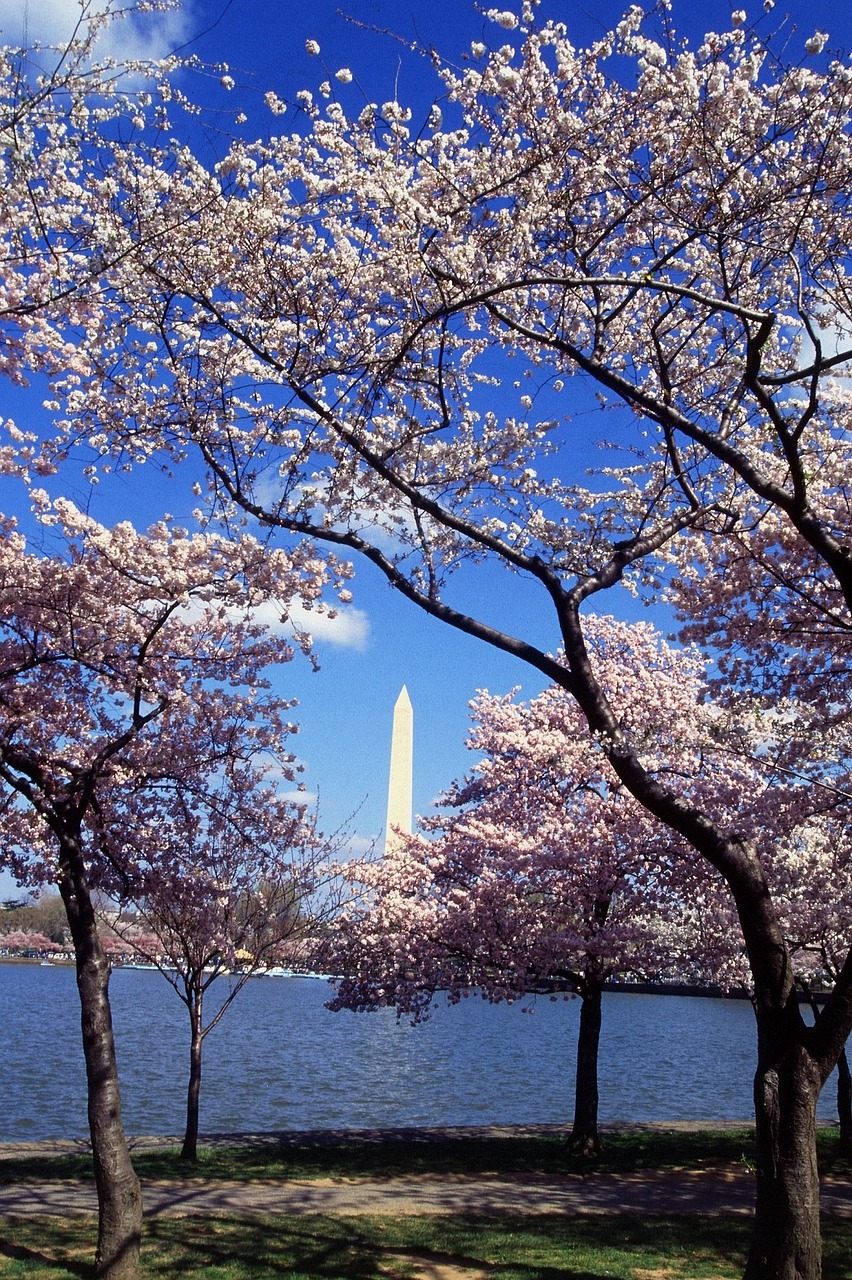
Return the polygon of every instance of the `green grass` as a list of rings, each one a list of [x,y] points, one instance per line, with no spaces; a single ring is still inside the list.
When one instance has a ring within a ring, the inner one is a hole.
[[[627,1174],[639,1169],[692,1168],[754,1163],[753,1134],[748,1130],[709,1130],[694,1132],[656,1130],[606,1134],[603,1154],[597,1160],[571,1155],[560,1135],[494,1138],[477,1135],[451,1138],[385,1139],[378,1141],[304,1141],[201,1148],[196,1167],[179,1160],[178,1149],[134,1154],[134,1165],[142,1179],[201,1178],[206,1180],[309,1179],[340,1177],[391,1178],[406,1174],[553,1174],[602,1172]],[[89,1156],[29,1156],[0,1161],[0,1177],[7,1182],[46,1179],[78,1179],[92,1176]],[[822,1130],[819,1135],[820,1165],[823,1172],[852,1175],[852,1162],[839,1156],[836,1130]]]
[[[149,1280],[277,1280],[409,1280],[419,1275],[427,1262],[446,1262],[487,1272],[490,1280],[698,1280],[733,1280],[741,1274],[748,1243],[748,1221],[738,1218],[679,1218],[608,1215],[570,1220],[565,1217],[503,1218],[498,1222],[478,1217],[430,1218],[254,1217],[242,1220],[222,1217],[155,1219],[146,1225],[142,1264]],[[5,1280],[91,1280],[94,1239],[93,1220],[40,1219],[0,1222],[0,1279]],[[824,1280],[848,1280],[849,1226],[832,1221],[826,1225]]]
[[[143,1260],[147,1280],[277,1280],[420,1280],[430,1260],[450,1262],[501,1280],[734,1280],[742,1273],[751,1228],[747,1217],[612,1215],[481,1218],[461,1215],[450,1217],[206,1216],[146,1220]],[[538,1174],[602,1171],[627,1174],[643,1168],[692,1168],[751,1164],[754,1145],[749,1131],[652,1131],[607,1135],[605,1151],[598,1162],[571,1156],[559,1136],[490,1138],[474,1135],[449,1139],[289,1142],[203,1149],[196,1169],[179,1161],[177,1151],[139,1153],[134,1161],[143,1177],[219,1179],[353,1177],[391,1177],[409,1173]],[[95,1238],[94,1218],[0,1219],[0,1280],[91,1280]],[[87,1156],[3,1160],[0,1171],[3,1180],[77,1178],[91,1174]],[[852,1225],[831,1218],[824,1223],[824,1280],[848,1280]],[[837,1133],[826,1129],[819,1136],[822,1169],[842,1175],[852,1173],[850,1163],[837,1155]]]

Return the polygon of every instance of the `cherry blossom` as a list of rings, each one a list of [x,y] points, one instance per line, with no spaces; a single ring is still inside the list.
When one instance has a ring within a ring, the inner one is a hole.
[[[472,706],[471,750],[483,755],[467,777],[446,792],[441,815],[421,820],[426,835],[408,838],[378,863],[368,861],[347,869],[362,891],[331,941],[330,966],[344,974],[331,1007],[367,1010],[389,1005],[419,1021],[439,991],[456,1000],[476,989],[492,1000],[514,999],[532,992],[569,991],[581,996],[573,1146],[586,1152],[598,1150],[596,1065],[603,985],[609,978],[711,982],[726,990],[749,981],[743,938],[720,876],[708,879],[690,845],[656,822],[621,783],[600,743],[590,739],[581,711],[560,686],[553,686],[526,704],[482,692]],[[598,678],[622,710],[621,727],[656,777],[676,773],[689,793],[759,843],[768,860],[781,837],[803,839],[798,827],[807,811],[795,781],[778,780],[778,754],[767,750],[767,733],[741,712],[735,723],[707,698],[704,663],[697,652],[670,647],[648,626],[589,616],[585,626]]]
[[[155,964],[187,1008],[190,1027],[190,1063],[182,1159],[197,1160],[203,1044],[250,978],[276,965],[303,966],[317,930],[326,925],[338,906],[324,866],[331,853],[306,806],[280,794],[262,769],[248,771],[229,760],[224,772],[217,766],[206,782],[199,770],[184,780],[157,781],[141,806],[138,791],[129,805],[122,801],[108,835],[111,850],[120,850],[122,874],[112,890],[122,903],[134,906],[128,925],[112,924],[127,948]],[[205,799],[199,812],[198,793]]]
[[[732,716],[743,697],[783,721],[787,698],[806,708],[810,737],[783,766],[817,787],[848,772],[848,762],[823,760],[823,727],[831,737],[848,712],[852,559],[849,554],[849,398],[842,377],[849,360],[852,73],[826,56],[822,32],[793,49],[737,23],[690,48],[633,6],[614,30],[584,50],[528,5],[487,12],[495,39],[469,63],[432,57],[443,120],[424,129],[404,101],[369,105],[350,118],[327,84],[298,93],[306,131],[233,143],[211,171],[175,135],[148,129],[159,108],[135,102],[133,137],[120,130],[98,154],[105,171],[81,184],[47,122],[36,142],[62,175],[48,221],[75,286],[56,294],[44,252],[14,271],[9,310],[21,318],[14,365],[49,372],[62,450],[81,440],[113,467],[116,460],[197,449],[209,469],[211,509],[366,556],[405,597],[438,618],[530,664],[577,701],[593,739],[634,799],[691,845],[735,901],[751,970],[757,1015],[757,1213],[748,1280],[819,1275],[818,1189],[814,1137],[815,1100],[852,1026],[848,962],[812,1031],[794,1001],[795,973],[763,850],[732,818],[729,803],[648,762],[620,704],[631,683],[603,683],[590,656],[588,602],[622,585],[681,608],[689,636],[717,660],[716,700]],[[485,560],[533,583],[555,632],[551,646],[535,645],[525,627],[528,595],[514,630],[495,625],[464,569]],[[597,469],[585,474],[590,385],[602,408]],[[32,221],[32,201],[13,165],[5,176],[15,215]],[[55,450],[25,456],[26,442],[13,437],[9,465],[56,465]],[[97,293],[75,285],[87,269],[103,282]]]
[[[312,567],[303,575],[298,560],[245,537],[233,542],[214,535],[193,535],[163,522],[143,536],[126,524],[107,530],[64,499],[52,504],[40,490],[33,497],[53,553],[30,551],[10,520],[0,528],[0,797],[4,826],[3,861],[24,884],[56,884],[65,906],[75,954],[89,1092],[89,1117],[100,1210],[99,1271],[111,1277],[134,1275],[142,1201],[123,1133],[107,988],[110,969],[96,926],[93,894],[102,890],[119,897],[145,878],[149,886],[178,871],[175,850],[161,847],[160,835],[174,823],[210,834],[229,816],[222,803],[223,778],[250,804],[267,803],[280,816],[273,795],[260,788],[260,779],[274,763],[278,777],[292,776],[290,704],[265,689],[264,668],[291,655],[253,618],[256,606],[274,599],[284,611],[290,601],[319,591]]]

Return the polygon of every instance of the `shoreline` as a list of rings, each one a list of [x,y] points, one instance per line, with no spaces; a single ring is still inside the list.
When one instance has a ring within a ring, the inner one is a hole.
[[[615,978],[604,983],[603,991],[618,994],[668,996],[688,998],[746,1001],[751,999],[750,993],[742,989],[726,990],[715,986],[676,982],[627,981]],[[5,954],[0,956],[0,964],[23,965],[38,967],[73,968],[75,964],[74,958],[66,953],[55,958],[46,956],[40,957]],[[305,978],[326,980],[326,975],[294,972],[271,975],[264,970],[259,970],[250,976],[256,978],[270,977],[297,979]],[[829,994],[826,990],[816,990],[810,996],[798,990],[797,997],[800,1004],[824,1004]],[[112,971],[127,970],[156,971],[156,966],[113,960]],[[571,989],[556,985],[552,987],[544,984],[541,990],[530,991],[529,995],[559,994],[571,995]]]
[[[442,1126],[223,1132],[199,1134],[199,1147],[342,1145],[346,1143],[376,1144],[399,1142],[424,1143],[463,1140],[468,1138],[501,1139],[560,1136],[569,1137],[572,1128],[570,1124],[519,1124],[503,1125]],[[599,1124],[601,1134],[656,1132],[695,1133],[710,1130],[726,1131],[753,1130],[754,1120],[732,1121],[610,1122]],[[65,1139],[0,1140],[0,1161],[28,1155],[87,1155],[92,1152],[89,1138]],[[131,1152],[166,1150],[182,1144],[182,1135],[126,1135]],[[828,1124],[820,1127],[831,1128],[837,1125]]]

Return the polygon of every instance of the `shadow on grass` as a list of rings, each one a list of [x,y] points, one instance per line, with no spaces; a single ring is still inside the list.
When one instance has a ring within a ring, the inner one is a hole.
[[[0,1161],[0,1181],[7,1184],[25,1181],[74,1181],[95,1179],[91,1155],[50,1156],[35,1154],[30,1156],[11,1157]]]
[[[555,1174],[630,1173],[644,1168],[699,1167],[751,1160],[753,1142],[749,1131],[691,1134],[663,1132],[609,1134],[602,1153],[597,1159],[573,1155],[562,1136],[511,1137],[463,1136],[449,1138],[419,1137],[414,1133],[377,1139],[298,1140],[286,1134],[272,1135],[264,1142],[200,1147],[197,1165],[179,1159],[179,1148],[133,1152],[133,1165],[142,1179],[298,1179],[342,1176],[349,1177],[388,1178],[411,1174],[526,1174],[544,1176]],[[1,1160],[0,1174],[5,1182],[91,1179],[92,1165],[89,1155],[49,1156],[37,1153]]]
[[[749,1222],[745,1218],[698,1216],[684,1218],[611,1214],[582,1217],[550,1216],[489,1218],[481,1215],[442,1217],[331,1217],[316,1215],[292,1218],[275,1216],[154,1218],[146,1224],[142,1262],[146,1280],[380,1280],[411,1280],[428,1275],[431,1265],[451,1265],[500,1280],[630,1280],[643,1272],[674,1280],[738,1280],[748,1250]],[[0,1221],[0,1277],[27,1276],[34,1280],[92,1280],[96,1225],[93,1219],[41,1218]],[[824,1280],[848,1280],[852,1224],[835,1220],[825,1224]]]
[[[397,1232],[374,1220],[314,1218],[287,1222],[285,1228],[274,1220],[244,1220],[235,1227],[234,1222],[184,1219],[178,1231],[173,1223],[158,1219],[147,1234],[146,1275],[151,1280],[172,1280],[177,1274],[197,1280],[279,1280],[403,1280],[423,1274],[424,1267],[442,1265],[524,1280],[598,1280],[613,1273],[599,1269],[527,1266],[518,1260],[508,1270],[495,1262],[491,1241],[493,1224],[473,1222],[451,1232],[452,1244],[439,1247],[446,1234],[444,1223],[430,1227],[428,1218],[413,1234],[403,1227]]]
[[[226,1142],[201,1148],[196,1166],[179,1159],[179,1149],[134,1152],[133,1163],[142,1179],[307,1179],[339,1176],[381,1178],[421,1173],[454,1175],[501,1174],[551,1175],[608,1173],[628,1174],[645,1169],[694,1168],[754,1165],[753,1133],[749,1130],[715,1131],[652,1130],[606,1134],[603,1152],[597,1159],[572,1155],[561,1135],[502,1137],[463,1135],[451,1138],[412,1133],[368,1139],[314,1138],[306,1141],[303,1135],[271,1134],[262,1141],[229,1146]],[[0,1161],[0,1175],[4,1182],[89,1179],[93,1175],[90,1155],[48,1156],[34,1153]],[[841,1176],[852,1175],[852,1161],[840,1155],[837,1131],[822,1130],[818,1139],[820,1171]]]
[[[179,1221],[158,1219],[149,1225],[143,1250],[146,1276],[153,1280],[172,1280],[177,1276],[211,1280],[245,1280],[249,1277],[270,1280],[286,1276],[290,1280],[371,1280],[394,1273],[379,1268],[374,1243],[364,1239],[347,1223],[330,1219],[289,1221],[284,1223],[270,1219],[225,1220],[192,1218]]]
[[[146,1276],[161,1280],[179,1275],[207,1280],[273,1280],[286,1276],[290,1280],[393,1280],[424,1273],[424,1264],[441,1263],[492,1275],[497,1280],[601,1280],[605,1277],[632,1278],[637,1267],[662,1268],[671,1276],[737,1277],[747,1249],[747,1224],[712,1219],[698,1223],[661,1219],[635,1220],[627,1217],[581,1218],[548,1217],[492,1219],[475,1215],[448,1218],[382,1219],[371,1218],[229,1219],[156,1219],[147,1231]]]
[[[95,1236],[89,1224],[51,1221],[45,1223],[42,1231],[30,1221],[25,1224],[18,1224],[13,1220],[0,1220],[0,1267],[3,1259],[24,1264],[24,1274],[36,1276],[76,1277],[80,1280],[94,1280],[95,1272],[94,1262]],[[91,1261],[84,1260],[87,1253],[91,1253]],[[52,1252],[45,1252],[45,1246],[50,1248]]]
[[[719,1280],[725,1275],[738,1276],[748,1247],[748,1224],[740,1219],[694,1218],[688,1219],[609,1214],[583,1216],[541,1215],[494,1220],[478,1215],[455,1217],[445,1223],[443,1244],[448,1249],[466,1247],[469,1256],[491,1259],[501,1280],[593,1280],[603,1277],[633,1277],[637,1270],[660,1270],[661,1275],[710,1277]]]

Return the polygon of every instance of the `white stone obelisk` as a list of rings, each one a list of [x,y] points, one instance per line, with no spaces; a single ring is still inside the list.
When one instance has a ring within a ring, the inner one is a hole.
[[[406,686],[404,684],[395,704],[393,717],[385,842],[385,854],[392,852],[398,832],[410,834],[412,829],[413,726],[413,710]]]

